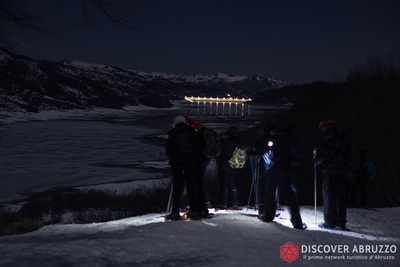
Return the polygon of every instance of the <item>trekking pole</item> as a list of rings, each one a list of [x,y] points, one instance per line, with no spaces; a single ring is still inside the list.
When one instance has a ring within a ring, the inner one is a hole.
[[[280,210],[280,205],[279,194],[279,190],[278,185],[276,188],[275,197],[277,204],[277,210]]]
[[[259,206],[259,190],[258,192],[259,188],[259,169],[260,157],[256,157],[256,180],[255,197],[255,209],[257,210]]]
[[[247,209],[250,205],[250,203],[252,195],[254,183],[254,176],[252,179],[252,182],[250,191],[248,200],[247,205]]]
[[[318,165],[314,164],[314,211],[315,221],[315,225],[317,225],[317,166]]]
[[[171,212],[172,195],[173,189],[173,184],[171,184],[171,186],[168,202],[166,212],[167,213]]]

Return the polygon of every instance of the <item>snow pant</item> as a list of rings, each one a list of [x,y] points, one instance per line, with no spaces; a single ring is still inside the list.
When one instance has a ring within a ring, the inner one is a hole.
[[[346,213],[348,197],[348,181],[346,175],[329,175],[325,173],[323,177],[322,187],[323,193],[324,220],[327,225],[332,228],[337,227],[335,226],[345,227],[346,223]]]
[[[250,166],[252,173],[252,178],[253,188],[255,188],[257,189],[258,178],[258,174],[259,170],[258,171],[259,166],[259,162],[258,164],[259,158],[257,157],[250,157]],[[254,206],[257,208],[259,204],[258,194],[258,190],[254,190]]]
[[[196,176],[195,174],[196,180],[195,184],[196,194],[196,205],[198,209],[197,211],[204,211],[207,209],[206,190],[205,192],[204,178],[205,170],[207,167],[210,160],[210,159],[206,158],[199,161],[197,165]]]
[[[278,178],[278,182],[279,194],[281,198],[289,208],[289,211],[291,215],[291,219],[292,225],[296,227],[298,226],[302,226],[302,220],[300,214],[299,208],[299,204],[296,193],[293,189],[292,184],[294,179],[292,178],[297,178],[297,174],[294,168],[289,168],[291,169],[287,169],[276,171]]]
[[[259,205],[259,214],[264,215],[267,222],[270,222],[274,220],[276,212],[276,191],[278,179],[279,178],[275,175],[275,171],[272,169],[267,172],[261,173],[259,176],[259,183],[258,194],[260,202]]]
[[[189,203],[190,207],[195,210],[197,209],[196,204],[196,197],[195,178],[196,164],[193,162],[182,163],[171,163],[171,168],[173,184],[173,190],[172,195],[173,201],[172,208],[172,212],[179,213],[180,201],[182,195],[186,184],[187,194],[188,192]]]
[[[277,187],[281,197],[289,207],[289,211],[291,215],[291,221],[293,226],[302,226],[302,221],[299,209],[299,205],[296,193],[292,188],[292,177],[297,173],[292,169],[283,169],[281,170],[274,170],[267,173],[263,173],[260,177],[259,186],[260,187],[259,194],[261,200],[260,205],[259,214],[263,214],[267,222],[273,221],[275,217],[277,206],[277,202],[276,191]]]
[[[238,206],[238,197],[237,190],[234,179],[235,179],[235,174],[233,173],[224,173],[223,171],[222,176],[222,180],[221,191],[222,189],[221,195],[222,193],[221,201],[221,205],[224,206],[228,207],[228,205],[233,206],[233,207]],[[230,202],[227,202],[229,198]]]
[[[357,177],[356,178],[352,185],[351,184],[350,193],[350,198],[349,203],[350,207],[366,207],[366,197],[367,179],[361,179]],[[360,193],[360,201],[359,204],[357,200],[358,198],[358,193]]]

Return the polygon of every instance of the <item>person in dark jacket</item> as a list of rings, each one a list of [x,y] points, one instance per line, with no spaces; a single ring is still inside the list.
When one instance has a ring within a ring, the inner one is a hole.
[[[219,166],[221,182],[221,208],[233,207],[233,208],[238,206],[238,197],[237,190],[235,182],[235,175],[237,170],[231,167],[229,163],[229,159],[231,158],[236,147],[241,147],[242,145],[238,137],[237,128],[233,126],[227,129],[228,138],[222,142],[222,146],[220,158],[220,162]]]
[[[323,180],[322,183],[323,196],[324,216],[324,223],[319,224],[319,227],[331,229],[335,228],[343,230],[346,230],[346,216],[348,196],[348,190],[349,184],[347,174],[350,164],[351,148],[347,143],[344,135],[340,128],[335,125],[331,120],[320,122],[319,127],[321,131],[321,139],[319,144],[314,151],[313,163],[322,167]]]
[[[179,220],[180,216],[179,212],[180,200],[186,184],[189,201],[190,211],[185,215],[189,218],[196,219],[197,208],[196,203],[197,203],[195,183],[196,162],[199,151],[195,130],[187,124],[186,119],[182,116],[177,116],[174,121],[173,129],[168,132],[168,137],[165,148],[169,161],[171,167],[173,188],[172,193],[172,212],[164,217],[169,220]]]
[[[204,135],[205,126],[201,122],[192,120],[187,116],[184,117],[189,124],[196,132],[196,142],[198,145],[199,151],[196,162],[195,180],[196,196],[197,216],[205,218],[209,217],[209,213],[207,205],[206,194],[204,182],[204,177],[205,171],[210,159],[203,153],[206,148],[206,143]]]
[[[279,194],[288,206],[291,216],[291,221],[294,228],[303,230],[307,228],[307,227],[302,221],[299,208],[299,203],[297,197],[297,189],[296,185],[298,177],[298,168],[300,165],[300,149],[297,140],[293,137],[290,128],[283,128],[278,135],[275,147],[275,172],[277,183]]]
[[[350,207],[361,207],[365,208],[366,206],[367,182],[368,184],[368,169],[369,159],[368,154],[366,149],[361,149],[359,153],[359,160],[355,170],[354,180],[352,182],[351,186],[351,190],[349,204]],[[360,202],[357,201],[358,197],[358,190],[360,194],[359,197]]]
[[[276,192],[276,177],[274,174],[274,168],[275,162],[274,155],[276,126],[271,123],[264,123],[262,127],[263,131],[262,137],[256,142],[254,148],[246,153],[250,157],[255,157],[258,161],[258,170],[256,170],[258,176],[256,182],[256,204],[258,204],[258,218],[265,222],[271,222],[275,218],[276,204],[275,194]]]
[[[259,157],[259,175],[256,187],[257,191],[259,211],[258,218],[265,222],[272,222],[275,217],[276,207],[276,193],[277,177],[274,172],[275,159],[274,156],[274,151],[276,143],[275,137],[276,129],[275,125],[271,123],[265,123],[263,128],[263,137],[256,143],[253,151],[249,151],[248,155],[256,157]]]

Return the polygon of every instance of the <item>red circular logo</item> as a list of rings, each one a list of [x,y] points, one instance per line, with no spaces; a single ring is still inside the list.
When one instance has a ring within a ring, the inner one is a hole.
[[[285,261],[289,263],[293,262],[295,260],[299,257],[299,247],[296,245],[290,242],[288,242],[286,243],[280,247],[280,258]]]

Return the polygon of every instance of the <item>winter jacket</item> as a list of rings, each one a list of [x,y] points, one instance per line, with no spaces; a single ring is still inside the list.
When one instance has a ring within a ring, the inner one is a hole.
[[[200,149],[196,132],[193,128],[186,124],[177,124],[173,129],[168,132],[168,138],[165,146],[167,155],[171,164],[180,164],[195,163],[200,151]]]
[[[300,166],[301,163],[300,160],[301,155],[299,146],[297,141],[288,133],[284,133],[279,136],[275,146],[274,147],[274,154],[275,164],[276,168],[283,169],[287,170],[291,168]]]
[[[321,140],[316,150],[316,153],[313,159],[314,164],[321,165],[323,169],[323,172],[329,175],[345,175],[349,171],[351,154],[351,146],[346,142],[343,134],[338,127],[332,126],[322,132]]]
[[[271,136],[267,138],[264,138],[256,143],[255,149],[253,151],[249,151],[247,155],[260,157],[260,164],[259,166],[260,170],[260,174],[270,172],[272,168],[275,164],[276,159],[275,156],[275,149],[277,145],[276,143],[276,139]]]

